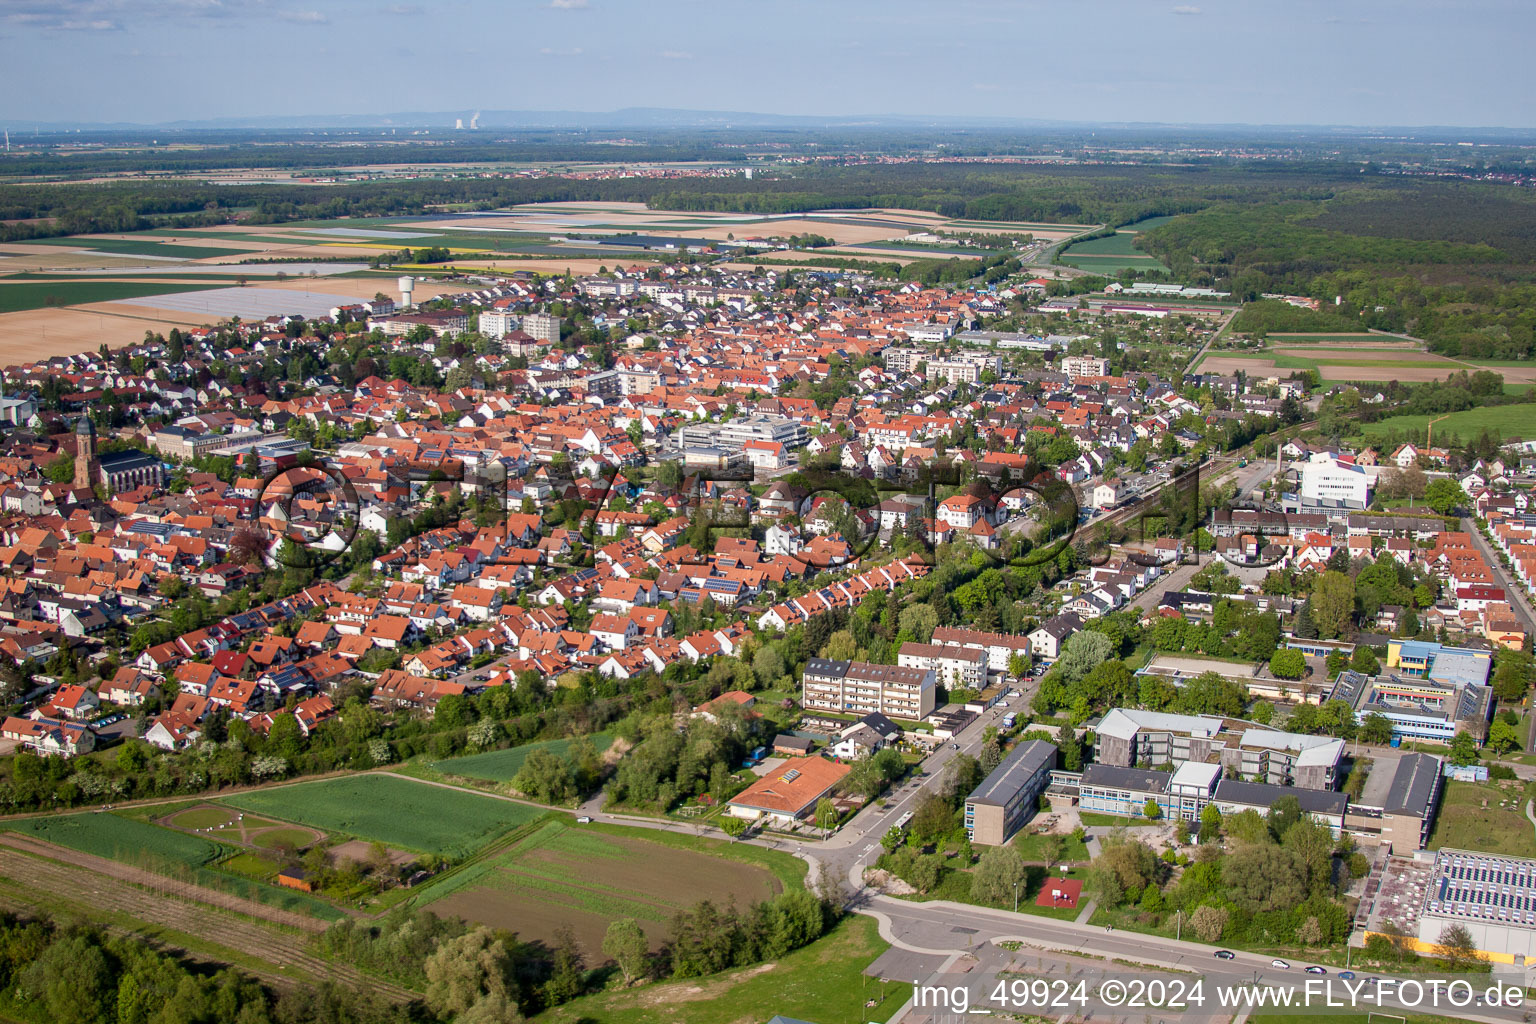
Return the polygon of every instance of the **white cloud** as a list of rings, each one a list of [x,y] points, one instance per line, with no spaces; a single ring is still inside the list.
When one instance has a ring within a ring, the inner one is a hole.
[[[676,50],[664,50],[659,55],[662,59],[673,60],[689,60],[693,59],[693,54],[689,52]]]
[[[584,50],[580,47],[564,49],[558,49],[547,47],[542,47],[539,52],[541,55],[562,57],[577,56],[583,54]]]
[[[551,0],[549,7],[562,10],[576,10],[588,8],[588,0]]]
[[[277,17],[282,20],[304,24],[329,24],[329,18],[321,12],[312,10],[300,11],[289,11],[285,10],[277,12]]]
[[[1191,5],[1177,5],[1172,10],[1173,14],[1187,16],[1196,16],[1204,13],[1200,7]]]

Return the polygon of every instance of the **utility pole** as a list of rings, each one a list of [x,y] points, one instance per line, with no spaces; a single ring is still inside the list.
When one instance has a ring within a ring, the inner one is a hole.
[[[1020,884],[1017,880],[1014,884],[1014,908],[1013,906],[1014,913],[1018,913],[1018,905]]]
[[[1182,908],[1176,911],[1176,941],[1181,941]]]

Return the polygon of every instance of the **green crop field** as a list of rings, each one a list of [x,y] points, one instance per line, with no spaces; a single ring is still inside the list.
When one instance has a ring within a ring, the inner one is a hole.
[[[145,854],[170,863],[196,867],[209,863],[225,853],[227,848],[196,836],[108,813],[87,812],[75,814],[24,819],[9,823],[7,828],[81,852],[133,864]]]
[[[538,748],[562,757],[572,744],[572,739],[558,739],[440,761],[431,762],[430,767],[442,773],[495,782],[509,782],[515,777],[530,754]],[[590,738],[600,754],[612,744],[613,736],[608,733],[597,733]]]
[[[1058,262],[1092,274],[1109,277],[1117,276],[1122,270],[1143,271],[1163,271],[1167,269],[1154,259],[1134,259],[1123,257],[1088,257],[1066,254],[1058,258]]]
[[[249,811],[401,848],[459,858],[465,857],[496,836],[538,816],[539,809],[465,791],[433,786],[398,776],[372,773],[255,791],[224,799],[223,803]]]
[[[223,286],[212,284],[196,284],[186,285],[82,280],[63,282],[30,282],[18,284],[0,283],[0,313],[36,309],[51,305],[74,305],[163,294],[176,294]]]
[[[194,246],[155,241],[151,239],[124,239],[73,236],[59,239],[38,239],[34,244],[46,244],[118,255],[132,255],[166,257],[191,260],[245,254],[254,251],[249,248],[231,248]]]
[[[1135,232],[1120,231],[1112,235],[1092,239],[1072,244],[1065,254],[1076,257],[1095,256],[1108,256],[1137,257],[1152,260],[1156,258],[1134,247]]]
[[[1455,440],[1468,441],[1476,439],[1485,429],[1504,439],[1523,439],[1536,438],[1536,404],[1521,403],[1508,405],[1477,408],[1450,414],[1444,418],[1425,415],[1400,415],[1360,426],[1361,435],[1368,438],[1384,437],[1395,431],[1400,435],[1423,436],[1430,421],[1435,419],[1434,436],[1436,444]]]

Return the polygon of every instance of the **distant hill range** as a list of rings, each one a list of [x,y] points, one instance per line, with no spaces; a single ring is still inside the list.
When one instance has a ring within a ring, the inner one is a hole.
[[[885,114],[849,116],[821,115],[789,115],[733,111],[704,111],[669,108],[635,107],[606,112],[573,111],[479,110],[353,114],[281,115],[135,123],[5,121],[14,139],[28,132],[93,131],[250,131],[399,130],[459,133],[455,126],[462,121],[464,135],[474,134],[467,127],[476,117],[479,131],[538,130],[783,129],[812,130],[840,129],[1037,130],[1085,129],[1118,132],[1167,132],[1171,129],[1201,135],[1263,136],[1267,138],[1337,136],[1351,137],[1406,133],[1401,141],[1459,140],[1481,142],[1534,137],[1536,133],[1500,128],[1337,126],[1087,122],[995,117]]]

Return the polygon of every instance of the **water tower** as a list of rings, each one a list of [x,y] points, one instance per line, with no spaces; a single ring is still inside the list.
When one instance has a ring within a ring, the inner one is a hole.
[[[402,307],[408,307],[412,305],[412,294],[415,282],[413,277],[409,276],[403,276],[398,279],[398,287],[401,294],[401,303]]]

